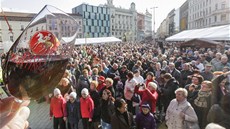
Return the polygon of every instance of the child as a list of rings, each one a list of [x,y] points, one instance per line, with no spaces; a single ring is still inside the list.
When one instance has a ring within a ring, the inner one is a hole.
[[[157,126],[156,125],[155,119],[153,115],[150,111],[150,107],[149,104],[142,104],[141,107],[141,112],[137,114],[136,119],[135,117],[136,125],[136,129],[156,129]]]
[[[81,92],[82,97],[80,99],[80,107],[82,120],[83,128],[85,129],[89,129],[90,127],[91,122],[92,122],[94,107],[94,103],[90,95],[89,96],[89,92],[87,88],[83,88]]]

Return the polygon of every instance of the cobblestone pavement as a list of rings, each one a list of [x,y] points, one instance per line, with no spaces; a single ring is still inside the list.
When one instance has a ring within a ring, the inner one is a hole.
[[[49,104],[46,102],[38,103],[34,101],[31,101],[28,107],[29,107],[30,111],[30,115],[28,119],[30,128],[33,129],[53,129],[53,120],[49,120]],[[79,124],[79,129],[83,129],[82,124]]]
[[[30,128],[33,129],[53,129],[53,120],[49,120],[49,104],[47,102],[43,102],[38,104],[37,102],[33,101],[31,101],[29,106],[28,106],[31,112],[30,111],[30,115],[28,119]],[[164,121],[159,127],[158,129],[167,129],[167,126],[166,128]],[[81,122],[79,122],[79,129],[83,129]]]

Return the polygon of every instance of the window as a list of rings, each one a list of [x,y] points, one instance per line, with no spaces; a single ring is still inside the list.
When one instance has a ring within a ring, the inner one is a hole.
[[[24,25],[21,25],[21,29],[19,30],[23,31],[24,29]]]
[[[215,5],[215,10],[218,10],[218,4]]]
[[[221,17],[221,21],[226,21],[226,14],[222,14]]]
[[[225,3],[224,1],[221,5],[221,9],[225,9],[226,4]]]
[[[14,38],[12,33],[10,33],[10,41],[14,42]]]
[[[0,42],[2,42],[2,36],[0,34]]]
[[[217,22],[217,16],[215,16],[214,19],[215,22]]]

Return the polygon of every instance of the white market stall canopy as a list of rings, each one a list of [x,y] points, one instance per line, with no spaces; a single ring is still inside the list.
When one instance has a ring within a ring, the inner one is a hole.
[[[114,37],[100,37],[98,38],[80,38],[75,40],[75,45],[80,45],[91,44],[95,44],[108,43],[117,42],[121,42],[123,41],[119,39]]]
[[[187,41],[193,39],[200,39],[198,38],[204,39],[220,41],[230,41],[230,24],[228,25],[218,26],[214,27],[198,29],[190,30],[186,30],[174,35],[170,37],[166,38],[166,41]]]

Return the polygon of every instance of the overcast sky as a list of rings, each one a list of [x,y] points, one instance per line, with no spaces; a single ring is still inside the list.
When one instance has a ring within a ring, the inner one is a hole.
[[[104,4],[108,1],[106,0],[0,0],[1,1],[0,5],[3,10],[6,11],[11,11],[30,12],[37,13],[47,4],[52,5],[68,13],[72,13],[72,8],[77,6],[84,2],[85,3],[87,3],[91,5],[97,5]],[[147,8],[152,14],[153,12],[154,11],[149,8],[153,7],[158,7],[155,11],[155,27],[157,31],[157,29],[162,21],[166,18],[167,14],[173,9],[175,8],[176,9],[180,7],[186,0],[113,0],[113,2],[116,7],[120,7],[128,9],[130,6],[131,2],[135,2],[137,11],[144,14]]]

